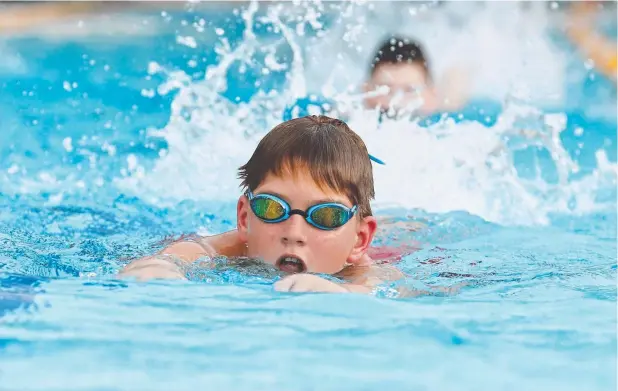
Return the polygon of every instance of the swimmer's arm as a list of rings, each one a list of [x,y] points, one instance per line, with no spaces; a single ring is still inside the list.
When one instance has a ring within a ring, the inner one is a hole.
[[[405,276],[397,269],[390,266],[357,266],[350,267],[336,274],[335,276],[347,282],[343,283],[338,283],[313,274],[303,273],[290,275],[276,282],[274,286],[276,291],[289,292],[313,292],[346,293],[371,294],[377,286],[385,282],[401,279]]]
[[[389,265],[373,265],[366,268],[366,270],[360,272],[356,271],[352,275],[346,276],[341,276],[349,282],[340,285],[350,293],[357,293],[368,294],[373,292],[375,288],[382,284],[389,282],[397,281],[405,278],[405,275],[398,269]]]
[[[244,255],[244,245],[239,239],[236,230],[221,234],[193,240],[178,240],[154,255],[135,260],[130,263],[120,271],[119,276],[124,277],[134,277],[142,280],[163,278],[166,279],[185,279],[182,269],[183,265],[190,264],[203,257],[213,257],[218,255],[229,256],[240,256]]]
[[[407,277],[398,269],[389,265],[375,265],[370,267],[368,271],[355,278],[350,279],[349,283],[340,284],[345,290],[351,293],[371,294],[379,285],[390,282],[401,281]],[[467,281],[450,287],[431,286],[428,290],[423,290],[413,289],[404,285],[396,287],[399,297],[414,297],[430,295],[452,295],[456,294],[464,287],[468,285]]]
[[[204,256],[213,256],[214,252],[210,249],[203,246],[195,242],[187,241],[178,241],[165,248],[155,255],[149,256],[132,261],[119,272],[119,277],[134,277],[140,280],[159,279],[185,279],[181,266],[184,264],[189,264]]]

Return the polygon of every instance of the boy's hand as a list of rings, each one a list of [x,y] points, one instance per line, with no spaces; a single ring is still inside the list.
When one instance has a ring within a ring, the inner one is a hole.
[[[274,284],[275,290],[283,292],[321,292],[344,293],[351,292],[342,285],[335,283],[314,275],[302,273],[300,274],[295,274],[287,276]]]

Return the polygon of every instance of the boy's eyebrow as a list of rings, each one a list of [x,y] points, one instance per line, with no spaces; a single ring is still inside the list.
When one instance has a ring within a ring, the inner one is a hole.
[[[311,203],[312,205],[316,204],[327,203],[335,203],[342,204],[342,201],[336,200],[332,198],[323,198],[325,199],[312,200]]]
[[[322,198],[315,200],[311,200],[309,204],[312,205],[323,203],[337,203],[342,204],[343,202],[339,200],[336,200],[332,198]],[[289,203],[289,200],[284,196],[274,191],[266,190],[265,190],[261,192],[263,193],[267,193],[278,197],[284,200]]]

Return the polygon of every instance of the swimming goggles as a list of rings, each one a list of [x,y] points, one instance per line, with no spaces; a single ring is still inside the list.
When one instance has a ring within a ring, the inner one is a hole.
[[[278,223],[289,219],[292,215],[297,214],[303,216],[308,223],[314,227],[323,230],[334,230],[344,225],[354,216],[358,209],[356,205],[350,208],[338,203],[321,203],[312,206],[305,211],[296,209],[292,209],[288,203],[275,195],[264,193],[254,195],[251,191],[247,191],[247,195],[251,209],[256,216],[265,223]]]

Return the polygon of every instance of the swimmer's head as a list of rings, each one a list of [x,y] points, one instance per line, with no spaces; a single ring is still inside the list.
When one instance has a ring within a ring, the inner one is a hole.
[[[435,97],[429,64],[421,45],[407,38],[397,37],[389,37],[380,45],[370,63],[369,77],[364,87],[365,91],[368,95],[365,101],[366,108],[377,108],[385,110],[392,108],[399,109],[418,103],[422,98],[421,111],[431,111],[435,105]]]
[[[376,228],[376,220],[372,215],[370,200],[374,198],[374,186],[372,168],[367,149],[362,139],[342,121],[324,116],[308,116],[287,121],[273,128],[260,142],[248,162],[239,169],[239,175],[244,193],[239,199],[237,207],[237,221],[239,236],[247,245],[247,256],[261,259],[287,272],[337,273],[349,264],[358,264],[364,261],[364,255],[373,238]],[[308,222],[302,214],[312,207],[324,203],[338,204],[338,207],[315,210]],[[284,213],[286,208],[293,211],[286,220]]]

